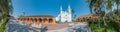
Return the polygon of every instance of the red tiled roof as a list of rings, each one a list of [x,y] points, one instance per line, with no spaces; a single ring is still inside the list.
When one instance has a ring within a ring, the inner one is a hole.
[[[36,15],[32,16],[19,16],[22,17],[53,17],[55,16],[47,15]]]

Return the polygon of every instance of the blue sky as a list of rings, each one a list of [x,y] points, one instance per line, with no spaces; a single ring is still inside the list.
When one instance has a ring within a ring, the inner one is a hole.
[[[63,10],[67,10],[69,3],[72,9],[74,9],[75,12],[73,13],[76,14],[78,16],[85,15],[91,13],[89,11],[89,7],[87,2],[86,4],[86,0],[12,0],[13,7],[14,9],[13,8],[14,12],[13,10],[13,16],[18,16],[23,15],[23,12],[25,12],[25,16],[29,16],[33,15],[31,16],[36,15],[51,15],[56,17],[60,12],[60,6],[64,7],[63,8]]]

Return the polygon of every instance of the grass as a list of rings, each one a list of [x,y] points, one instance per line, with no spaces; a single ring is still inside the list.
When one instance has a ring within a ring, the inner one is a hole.
[[[95,24],[91,25],[90,23],[90,26],[92,30],[92,32],[105,32],[105,26],[103,25],[101,25],[99,29],[98,24]],[[116,32],[116,30],[114,28],[109,25],[108,25],[106,29],[107,32]]]
[[[6,23],[10,20],[6,18],[3,20],[3,22],[0,27],[0,32],[4,32],[4,31],[6,27]]]

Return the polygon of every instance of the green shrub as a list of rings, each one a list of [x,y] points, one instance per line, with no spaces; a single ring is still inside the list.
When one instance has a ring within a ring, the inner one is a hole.
[[[4,31],[6,27],[6,23],[10,20],[6,18],[7,19],[3,19],[3,22],[0,27],[0,32],[4,32]]]

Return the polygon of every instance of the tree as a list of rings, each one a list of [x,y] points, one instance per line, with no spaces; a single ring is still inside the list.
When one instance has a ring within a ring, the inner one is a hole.
[[[93,13],[92,10],[94,5],[96,1],[97,0],[87,0],[88,4],[89,2],[90,13],[92,14]]]
[[[0,28],[0,32],[4,32],[7,21],[8,22],[10,15],[11,13],[12,15],[12,10],[13,12],[12,8],[13,10],[11,0],[0,0],[0,12],[1,16],[0,16],[2,19],[0,21],[3,21],[1,22],[0,23],[3,23],[1,24],[0,25],[1,25]]]
[[[11,0],[0,0],[0,13],[2,14],[2,18],[5,18],[11,15],[9,14],[12,14],[12,8],[13,10]]]
[[[104,22],[103,20],[105,26],[107,25],[105,24],[106,22],[104,18],[106,14],[105,13],[106,10],[110,10],[112,7],[112,0],[87,0],[87,1],[89,4],[90,12],[94,11],[95,12],[91,14],[97,14],[98,16],[98,25],[100,29],[100,18],[103,18]],[[92,11],[92,9],[93,9],[93,10]]]
[[[87,0],[89,4],[90,10],[91,12],[93,7],[95,9],[93,10],[95,14],[100,15],[100,13],[102,6],[103,3],[102,0]],[[98,21],[99,24],[100,22]],[[100,24],[99,25],[100,28]]]
[[[113,0],[114,2],[117,6],[117,13],[118,11],[117,15],[120,16],[119,14],[120,10],[119,12],[119,7],[118,7],[120,3],[120,0]]]
[[[110,25],[114,27],[115,28],[117,32],[120,32],[120,24],[119,26],[120,22],[120,17],[117,15],[115,15],[119,12],[116,10],[115,9],[112,13],[112,15],[110,15],[111,17],[110,21],[111,19],[110,24]]]
[[[72,17],[73,19],[77,16],[75,14],[74,16],[74,11],[75,13],[74,9],[71,9]],[[75,20],[71,20],[73,21]]]

